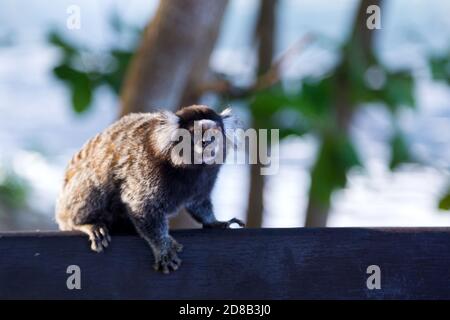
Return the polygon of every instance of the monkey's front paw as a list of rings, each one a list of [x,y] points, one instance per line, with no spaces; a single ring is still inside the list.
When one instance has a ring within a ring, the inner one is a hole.
[[[171,248],[172,248],[177,252],[181,252],[183,249],[183,245],[179,243],[171,236],[169,236],[171,240]]]
[[[156,257],[156,261],[154,266],[154,270],[163,272],[164,274],[168,274],[172,271],[176,271],[180,266],[181,264],[181,260],[178,256],[177,254],[177,250],[181,252],[181,248],[176,249],[173,245],[167,252],[162,252]]]
[[[233,224],[237,224],[241,227],[245,227],[245,223],[239,219],[235,218],[233,218],[228,221],[218,221],[208,224],[204,224],[203,227],[205,228],[209,228],[224,229],[228,228]]]
[[[103,225],[97,226],[93,225],[92,228],[90,235],[91,247],[92,250],[97,252],[101,252],[106,248],[108,247],[110,242],[111,242],[111,238],[109,234],[108,229],[104,226]]]

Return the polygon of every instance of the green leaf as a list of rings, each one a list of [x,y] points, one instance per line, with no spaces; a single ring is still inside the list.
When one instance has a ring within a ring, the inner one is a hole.
[[[310,196],[315,200],[325,205],[329,204],[334,190],[345,187],[347,180],[347,172],[352,168],[356,166],[361,166],[361,163],[354,147],[348,137],[329,133],[325,137],[320,148],[316,162],[311,173],[311,179]]]
[[[66,63],[65,63],[58,66],[53,69],[53,74],[58,78],[62,80],[68,80],[70,81],[78,76],[79,71],[76,70],[71,67]]]
[[[439,80],[443,80],[450,84],[450,56],[446,56],[448,57],[435,57],[430,60],[430,67],[432,74],[433,78]]]
[[[308,80],[304,82],[297,106],[302,113],[309,118],[314,119],[330,116],[331,112],[332,101],[332,97],[334,86],[333,80],[332,76],[327,78],[324,78],[319,81],[315,82]]]
[[[94,92],[98,87],[104,84],[111,88],[116,95],[119,95],[130,62],[135,50],[135,45],[130,45],[130,48],[123,49],[111,48],[104,56],[113,57],[115,63],[109,64],[112,59],[104,59],[96,54],[92,54],[95,63],[89,66],[90,70],[83,70],[84,64],[80,63],[83,59],[82,52],[87,51],[66,39],[56,32],[51,32],[48,36],[48,41],[59,49],[63,54],[62,58],[59,63],[54,69],[53,72],[56,77],[64,82],[71,92],[71,97],[72,107],[75,112],[80,113],[85,112],[90,106]],[[119,15],[115,13],[111,17],[111,24],[115,32],[119,34],[126,31],[137,35],[141,34],[141,30],[129,27],[121,21]]]
[[[440,199],[438,207],[442,210],[450,210],[450,189],[449,192]]]
[[[9,173],[4,180],[0,182],[0,202],[11,208],[16,209],[24,206],[28,195],[28,187],[26,183],[21,179],[15,175]]]
[[[88,74],[74,69],[66,64],[64,64],[54,68],[54,74],[60,79],[66,82],[71,90],[71,99],[73,110],[78,113],[85,112],[89,108],[92,98],[92,94],[93,90],[96,85],[90,78]]]
[[[285,94],[284,90],[280,87],[276,87],[265,90],[256,92],[253,96],[250,97],[249,105],[253,116],[258,123],[263,126],[270,126],[272,116],[277,112],[283,108],[291,104],[291,100],[289,96]]]
[[[396,110],[400,106],[406,106],[415,107],[414,86],[414,81],[411,75],[407,73],[401,72],[399,73],[394,73],[388,74],[385,86],[383,90],[382,95],[385,103],[389,106],[391,110]]]
[[[91,103],[92,97],[92,91],[91,84],[89,79],[86,74],[81,74],[77,81],[76,81],[71,84],[72,90],[72,104],[74,111],[78,113],[82,113],[86,111],[89,107]]]
[[[343,168],[347,171],[354,167],[358,167],[362,166],[362,162],[361,162],[358,154],[355,147],[349,139],[350,138],[345,138],[340,140],[338,146],[339,156],[342,162]]]
[[[391,153],[390,168],[393,169],[397,168],[400,165],[404,163],[413,162],[413,159],[410,153],[407,142],[402,134],[397,131],[393,136],[391,140]]]
[[[364,74],[368,71],[364,69],[364,73],[358,77],[353,77],[353,80],[351,84],[351,91],[350,89],[351,100],[354,105],[373,102],[384,102],[385,98],[383,95],[383,88],[375,89],[370,87],[365,78]],[[378,66],[380,72],[384,72],[386,75],[386,71],[382,67]],[[370,67],[375,68],[376,66],[372,66]]]

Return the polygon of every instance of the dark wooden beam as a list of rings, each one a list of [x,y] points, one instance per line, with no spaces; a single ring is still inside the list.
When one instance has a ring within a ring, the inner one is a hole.
[[[72,233],[0,233],[0,298],[81,299],[128,299],[132,298],[149,299],[393,299],[450,299],[450,228],[410,228],[388,229],[329,228],[325,229],[250,229],[228,230],[185,230],[173,232],[174,237],[186,247],[181,256],[183,263],[179,270],[169,275],[159,274],[152,270],[152,254],[145,242],[136,236],[114,236],[111,245],[105,253],[97,254],[90,251],[87,237]],[[78,265],[81,269],[81,290],[69,290],[65,284],[69,275],[66,271],[69,265]],[[366,272],[369,265],[378,265],[381,269],[381,289],[369,290],[365,284],[370,275]]]

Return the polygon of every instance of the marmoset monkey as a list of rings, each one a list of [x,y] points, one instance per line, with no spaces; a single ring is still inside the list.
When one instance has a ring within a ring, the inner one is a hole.
[[[110,232],[114,225],[127,220],[131,221],[137,231],[149,244],[153,251],[155,262],[154,268],[165,273],[178,269],[181,262],[177,255],[183,248],[168,232],[168,217],[184,206],[192,217],[205,227],[218,228],[227,228],[234,223],[244,227],[243,222],[235,218],[225,222],[217,221],[214,215],[210,197],[220,166],[210,161],[222,152],[223,157],[226,152],[226,143],[222,143],[222,150],[218,140],[227,141],[226,131],[234,122],[234,117],[229,109],[219,114],[207,107],[197,105],[184,108],[175,113],[167,111],[151,113],[132,114],[124,117],[87,142],[81,150],[73,157],[66,170],[63,187],[57,202],[56,211],[56,220],[61,230],[78,230],[88,235],[91,242],[91,249],[97,252],[103,251],[111,241]],[[178,140],[173,137],[182,129],[191,135],[192,156],[180,153],[172,152]],[[201,133],[208,131],[219,134],[222,139],[208,138],[206,134],[199,142],[193,138],[195,123],[200,125]],[[209,157],[200,154],[200,162],[196,164],[186,160],[191,159],[204,149],[216,143]]]

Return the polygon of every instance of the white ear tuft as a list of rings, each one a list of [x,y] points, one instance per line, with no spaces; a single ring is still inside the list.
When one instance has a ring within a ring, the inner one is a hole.
[[[220,116],[223,118],[225,118],[233,116],[233,113],[231,108],[229,107],[227,108],[220,113]]]
[[[161,112],[162,117],[167,123],[167,124],[176,126],[178,128],[179,122],[179,118],[175,113],[166,110]]]
[[[156,117],[160,122],[155,129],[155,146],[158,152],[164,153],[168,150],[173,141],[172,140],[176,132],[179,127],[179,120],[178,116],[173,113],[169,111],[163,111],[156,114]]]
[[[227,142],[227,145],[232,147],[233,149],[237,148],[240,142],[239,140],[239,136],[236,134],[236,130],[242,128],[242,124],[239,120],[233,113],[231,108],[228,108],[223,111],[219,114],[222,118],[223,123]]]
[[[231,108],[228,108],[226,109],[220,113],[220,115],[222,118],[223,123],[225,131],[226,130],[234,130],[241,127],[242,126],[240,122],[237,117],[233,114],[233,112]]]

